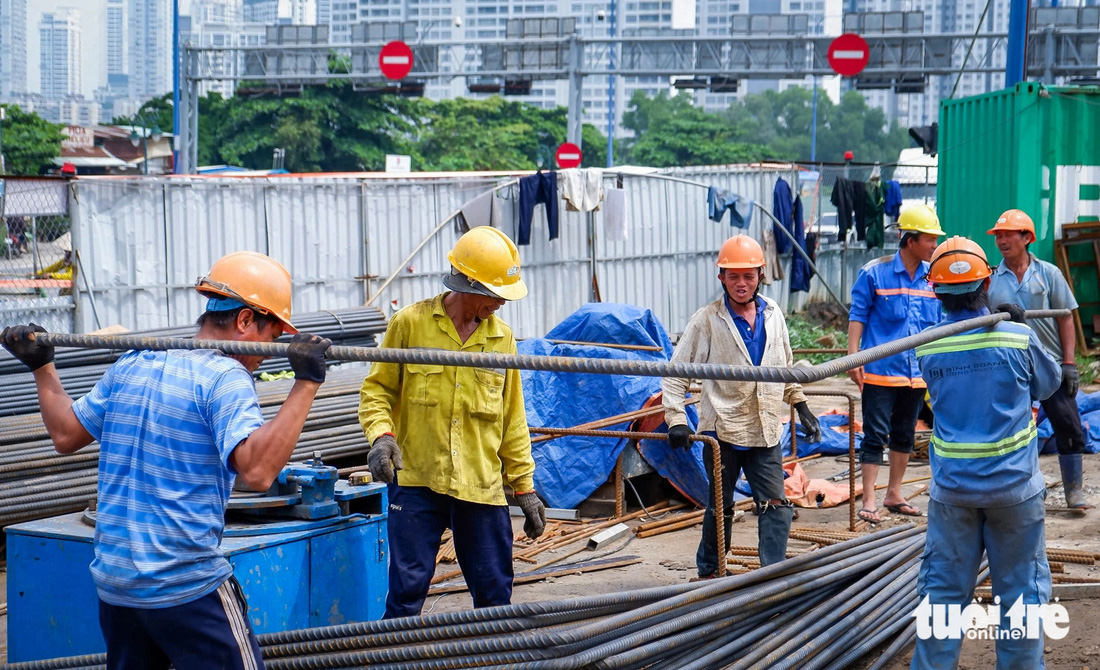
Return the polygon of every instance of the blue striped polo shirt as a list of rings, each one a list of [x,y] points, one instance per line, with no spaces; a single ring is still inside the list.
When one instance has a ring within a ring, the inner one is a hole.
[[[195,600],[215,590],[233,571],[219,548],[224,522],[224,516],[236,474],[228,462],[234,448],[264,423],[252,377],[240,363],[217,352],[208,351],[128,352],[109,368],[90,393],[75,402],[72,409],[84,427],[100,444],[95,556],[90,569],[101,600],[113,605],[143,608],[170,607]]]

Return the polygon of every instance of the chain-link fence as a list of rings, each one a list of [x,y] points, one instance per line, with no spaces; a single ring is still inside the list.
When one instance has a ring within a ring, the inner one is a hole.
[[[69,180],[53,178],[0,178],[0,322],[11,323],[22,321],[30,313],[51,330],[70,331],[72,326],[73,249],[71,243],[69,209]]]

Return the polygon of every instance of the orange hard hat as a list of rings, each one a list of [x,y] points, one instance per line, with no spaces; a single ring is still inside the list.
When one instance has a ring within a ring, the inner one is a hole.
[[[243,251],[227,254],[215,262],[206,276],[199,278],[196,283],[196,291],[208,297],[220,296],[233,299],[256,311],[272,316],[283,325],[284,332],[293,334],[299,331],[291,324],[291,276],[284,266],[268,256],[256,252]]]
[[[721,247],[716,264],[720,268],[730,269],[761,268],[766,265],[762,248],[756,240],[747,235],[739,234],[726,240]]]
[[[1034,223],[1030,216],[1021,210],[1017,209],[1010,209],[1001,214],[997,220],[993,228],[987,231],[988,234],[994,234],[999,231],[1025,231],[1031,234],[1032,242],[1036,239]]]
[[[982,281],[992,275],[992,269],[982,248],[972,240],[959,236],[953,236],[939,245],[933,253],[927,278],[933,285],[937,293],[959,294],[968,293],[976,289]]]

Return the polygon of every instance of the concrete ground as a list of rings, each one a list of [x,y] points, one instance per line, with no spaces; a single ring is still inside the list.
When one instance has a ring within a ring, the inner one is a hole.
[[[515,587],[513,602],[561,599],[685,582],[695,575],[694,556],[700,537],[698,526],[644,539],[634,539],[613,557],[639,556],[642,562],[627,567],[586,574],[570,575]],[[1100,667],[1100,641],[1095,634],[1100,625],[1100,600],[1074,600],[1066,603],[1070,618],[1070,632],[1064,639],[1047,641],[1047,668],[1051,670],[1079,670],[1083,667]],[[1082,517],[1049,514],[1047,518],[1047,540],[1050,547],[1100,552],[1100,508]],[[848,505],[824,509],[800,509],[794,527],[839,530],[847,529],[849,516]],[[991,668],[993,664],[992,643],[967,641],[964,645],[960,669]],[[472,607],[467,593],[428,597],[424,612],[456,611]],[[1085,457],[1085,483],[1087,493],[1093,506],[1100,506],[1100,454]],[[810,478],[824,478],[844,471],[848,465],[832,456],[803,462],[804,469]],[[756,546],[755,517],[750,512],[733,525],[732,544]],[[828,398],[812,398],[810,407],[819,414],[833,408],[847,411],[846,401]],[[1040,462],[1045,478],[1052,483],[1060,478],[1056,456],[1042,456]],[[1100,566],[1066,565],[1068,575],[1100,579]],[[924,523],[926,519],[889,515],[877,529],[911,522]],[[922,477],[931,474],[927,464],[912,463],[906,478]],[[1065,505],[1060,486],[1050,488],[1049,505]],[[831,380],[813,386],[825,388],[854,388],[845,381]],[[6,620],[0,633],[0,662],[6,660]],[[538,560],[545,561],[573,549],[568,547],[539,555]],[[928,500],[926,495],[911,497],[912,503],[924,510]],[[890,670],[908,668],[907,656],[889,666]],[[923,486],[925,481],[904,486],[907,495]],[[809,548],[809,543],[791,541],[791,549]],[[529,564],[516,562],[516,573],[531,569]],[[440,565],[439,573],[453,571],[457,565]],[[879,483],[887,482],[886,467],[880,469]],[[523,519],[513,519],[515,530],[521,531]],[[6,572],[0,572],[0,582],[6,582]],[[584,559],[582,554],[568,560]],[[1,590],[6,603],[6,587]]]

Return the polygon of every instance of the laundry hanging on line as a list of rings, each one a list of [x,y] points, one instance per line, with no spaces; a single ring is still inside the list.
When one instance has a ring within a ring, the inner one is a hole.
[[[805,257],[792,247],[790,236],[793,236],[796,244],[805,252],[805,235],[802,204],[800,197],[793,197],[789,184],[784,179],[778,178],[773,191],[773,215],[780,224],[773,223],[774,234],[779,253],[792,252],[790,283],[790,292],[801,291],[809,291],[809,283],[813,273]]]
[[[604,223],[605,239],[612,242],[628,241],[629,236],[629,217],[627,211],[627,200],[625,196],[625,190],[620,188],[607,188],[604,193],[604,202],[602,210]]]
[[[902,201],[902,197],[900,185],[898,181],[892,180],[885,182],[884,205],[884,214],[891,217],[896,220],[900,213],[900,208]]]
[[[562,191],[562,197],[566,202],[566,211],[573,211],[586,212],[598,210],[604,198],[603,179],[603,170],[598,168],[578,169],[577,167],[558,171],[558,181]]]
[[[535,205],[541,203],[545,205],[545,212],[550,241],[558,238],[559,223],[557,181],[556,173],[551,171],[545,172],[540,170],[534,175],[519,179],[519,227],[517,236],[517,245],[530,245],[532,221]]]
[[[466,233],[471,227],[490,226],[500,229],[502,219],[502,209],[496,198],[495,190],[490,190],[480,194],[463,204],[458,215],[460,230]]]
[[[752,209],[754,205],[753,200],[726,190],[711,186],[708,190],[707,195],[708,217],[712,220],[718,222],[722,221],[727,210],[731,213],[730,226],[746,229],[751,221]]]
[[[845,242],[848,230],[854,225],[858,240],[862,241],[866,238],[865,187],[863,182],[837,177],[830,200],[833,205],[837,207],[838,221],[838,242]]]

